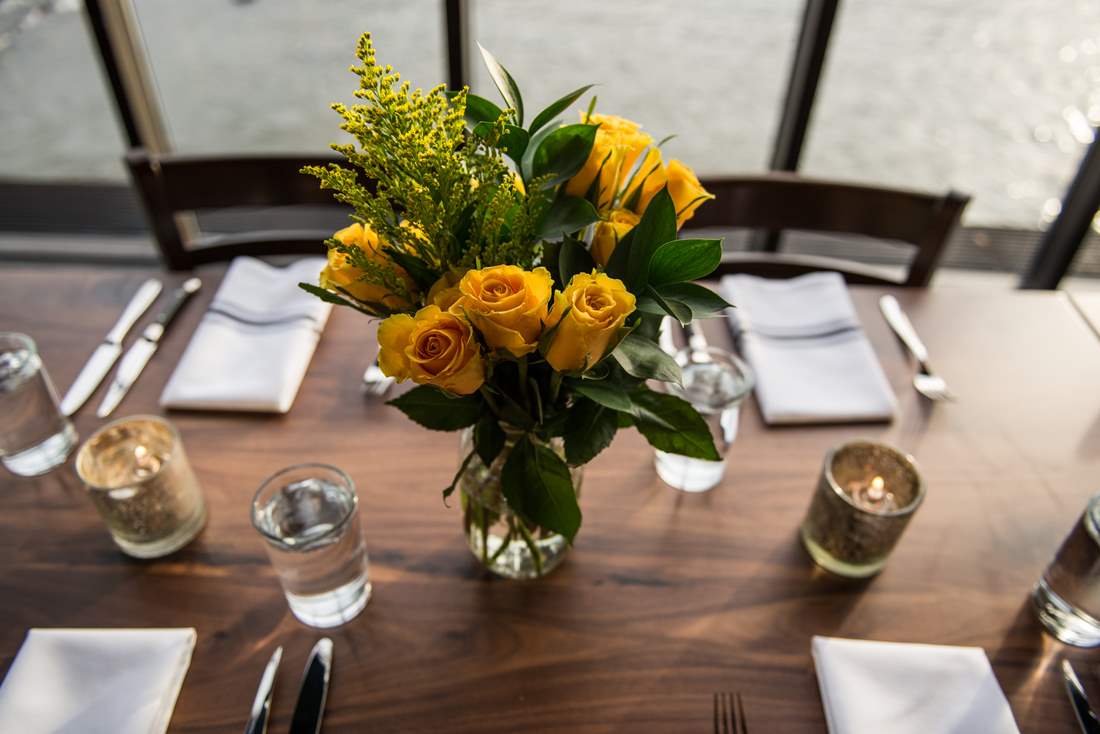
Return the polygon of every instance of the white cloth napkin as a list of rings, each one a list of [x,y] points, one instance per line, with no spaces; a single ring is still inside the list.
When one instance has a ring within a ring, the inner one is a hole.
[[[294,400],[333,306],[298,288],[298,282],[314,282],[325,262],[322,258],[307,258],[282,268],[273,267],[253,258],[240,257],[233,261],[207,312],[203,317],[161,396],[160,403],[165,408],[246,411],[287,413]]]
[[[767,424],[795,424],[892,420],[896,410],[896,398],[857,317],[842,277],[835,272],[820,272],[785,280],[772,280],[744,275],[727,276],[720,281],[724,297],[737,307],[729,310],[731,325],[739,338],[742,352],[756,373],[756,398]]]
[[[166,731],[189,664],[196,639],[195,629],[30,629],[0,689],[0,732],[27,734],[162,734]]]
[[[983,650],[979,648],[917,644],[888,643],[814,636],[812,651],[830,734],[974,734],[1019,734],[1012,712]]]

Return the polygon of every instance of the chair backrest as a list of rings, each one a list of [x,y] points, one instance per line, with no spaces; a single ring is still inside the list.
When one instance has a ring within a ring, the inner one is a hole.
[[[766,175],[709,179],[702,183],[717,198],[699,209],[690,223],[691,228],[712,227],[760,229],[774,231],[789,229],[864,235],[873,239],[906,243],[915,246],[916,251],[904,280],[892,279],[871,267],[832,258],[774,253],[774,249],[727,256],[716,274],[747,273],[771,277],[788,277],[819,270],[837,270],[851,283],[889,284],[920,287],[928,284],[949,238],[969,200],[968,196],[951,191],[943,196],[806,178],[790,173],[774,172]]]
[[[186,231],[193,229],[179,219],[184,213],[207,209],[222,209],[238,207],[277,207],[297,205],[338,207],[330,192],[321,189],[317,179],[299,172],[303,166],[339,161],[338,156],[237,156],[229,157],[166,155],[152,155],[138,147],[127,152],[126,162],[166,266],[175,270],[186,270],[198,265],[244,255],[325,254],[324,240],[332,234],[332,230],[312,229],[267,230],[190,237]]]

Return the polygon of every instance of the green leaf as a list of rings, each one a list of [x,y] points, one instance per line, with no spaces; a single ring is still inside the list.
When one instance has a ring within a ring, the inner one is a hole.
[[[610,276],[624,281],[626,280],[633,240],[634,232],[632,228],[626,235],[621,238],[615,247],[604,269],[606,274]]]
[[[543,126],[550,122],[558,115],[566,109],[594,85],[586,85],[566,95],[549,105],[536,116],[529,127],[529,132],[533,134]]]
[[[581,514],[568,467],[554,452],[543,446],[536,446],[525,435],[517,441],[503,467],[501,477],[502,491],[511,508],[519,514],[521,518],[535,525],[562,534],[571,545],[581,523]]]
[[[452,396],[432,386],[421,385],[387,402],[387,404],[396,407],[421,426],[432,430],[453,431],[472,425],[478,421],[483,407],[481,398],[476,395],[458,397]]]
[[[525,182],[532,178],[533,162],[534,155],[545,138],[553,132],[555,128],[544,127],[533,133],[532,132],[529,143],[521,164],[520,170]]]
[[[519,125],[523,124],[524,114],[522,98],[517,84],[509,73],[490,52],[478,44],[484,62],[493,81],[504,100],[516,112],[516,120]]]
[[[701,415],[686,401],[673,395],[653,391],[643,387],[631,394],[632,401],[662,418],[663,422],[671,425],[672,429],[636,416],[635,425],[651,445],[660,450],[699,459],[717,461],[721,459],[715,447],[710,429]]]
[[[691,309],[693,319],[699,319],[723,314],[725,309],[734,307],[719,295],[705,286],[694,283],[674,283],[657,287],[656,289],[664,298],[674,300],[685,305]]]
[[[507,124],[502,134],[496,145],[517,163],[521,161],[529,143],[529,134],[523,129],[515,125]],[[487,122],[477,123],[473,130],[474,135],[486,140],[493,129],[493,123]]]
[[[503,114],[503,110],[491,101],[479,96],[467,93],[466,100],[465,118],[468,124],[471,129],[475,128],[479,123],[493,123]]]
[[[564,439],[566,459],[569,465],[578,466],[590,461],[611,443],[618,428],[617,412],[590,400],[582,399],[575,402],[570,409],[566,426]]]
[[[439,278],[438,272],[430,267],[427,263],[417,256],[387,244],[382,247],[383,252],[387,255],[405,270],[420,289],[426,293]]]
[[[668,314],[674,318],[680,323],[685,325],[691,322],[693,314],[690,308],[685,304],[670,298],[666,298],[651,286],[647,284],[645,296],[638,299],[638,308],[647,313],[655,313],[650,304],[656,304],[657,308],[656,315]]]
[[[490,467],[502,450],[506,441],[506,436],[495,415],[490,412],[484,414],[475,426],[474,433],[475,450],[485,467]]]
[[[628,412],[632,410],[633,406],[628,394],[622,387],[611,384],[604,380],[576,380],[569,383],[571,388],[574,392],[610,409],[622,412]]]
[[[631,333],[619,343],[612,355],[628,374],[641,379],[656,379],[667,382],[680,383],[682,378],[679,365],[654,342],[636,333]]]
[[[550,175],[551,177],[545,186],[554,186],[569,179],[581,169],[590,155],[598,125],[575,124],[561,127],[554,130],[541,141],[532,159],[532,178]]]
[[[561,195],[555,199],[544,216],[538,230],[537,238],[547,240],[558,239],[563,236],[583,229],[592,223],[598,221],[599,216],[592,204],[583,198],[565,195]]]
[[[559,254],[559,271],[562,283],[567,286],[574,275],[581,273],[590,273],[596,266],[588,250],[579,242],[570,238],[565,238],[562,243],[562,247]]]
[[[649,264],[648,285],[658,286],[695,280],[709,275],[720,264],[722,256],[721,240],[713,239],[685,239],[669,241],[659,246],[653,254]]]
[[[312,284],[301,282],[297,285],[302,289],[328,303],[350,307],[367,315],[374,316],[387,315],[389,311],[385,310],[376,313],[369,310],[350,298],[346,298],[336,293]]]
[[[641,295],[648,280],[651,260],[658,248],[676,237],[676,216],[674,204],[666,188],[662,188],[650,201],[638,225],[632,230],[633,236],[626,271],[626,287],[636,295]]]

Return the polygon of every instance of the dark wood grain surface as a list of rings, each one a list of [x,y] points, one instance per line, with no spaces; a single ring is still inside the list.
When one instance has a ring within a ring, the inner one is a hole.
[[[267,473],[296,461],[317,460],[342,466],[358,483],[374,581],[374,600],[356,621],[330,633],[337,645],[325,732],[711,732],[711,694],[721,689],[742,691],[752,732],[824,732],[825,724],[809,652],[811,635],[980,646],[987,651],[1023,732],[1076,731],[1054,665],[1064,654],[1074,659],[1095,691],[1100,653],[1061,647],[1042,634],[1028,607],[1029,588],[1100,482],[1100,343],[1062,294],[950,288],[896,292],[960,400],[930,408],[908,385],[913,367],[876,312],[878,289],[853,288],[853,297],[902,407],[894,425],[766,429],[749,403],[724,484],[705,495],[678,494],[655,478],[650,448],[626,431],[587,470],[583,500],[584,525],[570,559],[548,578],[529,584],[487,578],[464,547],[457,507],[444,507],[438,494],[456,468],[456,437],[419,429],[394,410],[362,399],[358,380],[375,350],[368,321],[349,311],[335,311],[290,415],[172,413],[211,506],[208,526],[192,545],[165,560],[139,563],[116,551],[69,466],[34,481],[0,473],[0,671],[6,671],[28,628],[38,626],[195,626],[200,639],[169,730],[178,734],[240,731],[262,669],[277,644],[287,646],[275,693],[272,733],[285,732],[306,653],[321,633],[299,625],[290,615],[247,512],[249,496]],[[887,440],[915,454],[928,484],[928,496],[882,575],[864,583],[842,580],[815,569],[795,536],[828,446],[857,437]],[[63,392],[147,272],[138,269],[0,269],[0,327],[32,334],[59,389]],[[157,397],[221,276],[211,269],[203,292],[181,316],[118,414],[158,412]],[[83,437],[95,429],[96,395],[75,421]],[[709,322],[712,340],[726,339],[722,322]]]

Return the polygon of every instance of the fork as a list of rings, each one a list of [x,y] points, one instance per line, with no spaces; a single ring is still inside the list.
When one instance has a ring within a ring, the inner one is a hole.
[[[363,376],[363,390],[366,395],[374,397],[381,397],[385,395],[395,382],[394,378],[387,376],[382,372],[375,359],[368,367]]]
[[[740,692],[734,693],[723,692],[714,694],[714,734],[748,734],[743,704]]]
[[[883,295],[879,302],[880,309],[886,321],[918,362],[919,368],[913,379],[914,388],[921,394],[933,401],[955,401],[955,396],[949,389],[944,379],[933,372],[929,364],[928,350],[895,297],[891,295]]]

